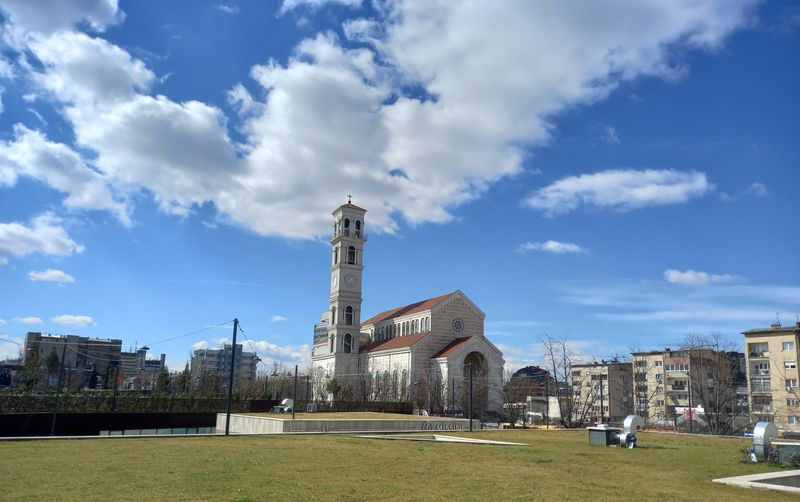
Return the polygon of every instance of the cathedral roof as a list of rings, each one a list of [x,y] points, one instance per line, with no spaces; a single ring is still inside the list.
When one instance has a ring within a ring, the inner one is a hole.
[[[458,350],[462,345],[472,337],[467,337],[461,337],[454,340],[447,345],[434,355],[433,358],[448,357]]]
[[[392,309],[380,313],[368,319],[362,323],[362,327],[367,325],[379,323],[385,320],[406,315],[412,314],[429,310],[451,296],[454,293],[448,293],[443,295]]]
[[[361,353],[366,353],[376,351],[408,347],[425,337],[430,332],[422,332],[424,333],[419,333],[401,336],[396,336],[387,340],[375,341],[361,347],[359,351]]]

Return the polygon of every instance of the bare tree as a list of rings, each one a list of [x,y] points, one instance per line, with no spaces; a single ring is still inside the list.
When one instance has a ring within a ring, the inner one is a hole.
[[[705,419],[709,433],[720,435],[732,434],[737,428],[735,424],[737,417],[741,416],[741,399],[737,392],[742,383],[730,354],[736,354],[736,346],[717,332],[706,335],[686,335],[685,348],[689,355],[690,365],[689,378],[691,387],[692,405],[702,405],[705,411]]]
[[[575,428],[584,426],[591,412],[595,397],[597,386],[586,380],[581,371],[573,371],[573,365],[577,363],[577,355],[568,347],[567,337],[557,338],[545,334],[541,341],[543,346],[546,360],[545,365],[550,374],[554,388],[550,394],[557,397],[560,412],[559,423],[566,428]]]

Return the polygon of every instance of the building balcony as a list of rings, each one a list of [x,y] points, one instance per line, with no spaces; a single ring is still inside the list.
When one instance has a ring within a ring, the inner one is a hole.
[[[767,351],[755,351],[749,353],[749,358],[752,359],[757,358],[755,359],[764,358],[769,358],[770,353]]]

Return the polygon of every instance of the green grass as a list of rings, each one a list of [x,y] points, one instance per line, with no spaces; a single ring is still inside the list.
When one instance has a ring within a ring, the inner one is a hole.
[[[744,439],[696,437],[640,433],[638,443],[644,447],[631,450],[589,446],[586,431],[511,431],[461,433],[459,435],[528,443],[528,447],[497,446],[360,439],[345,435],[248,436],[183,438],[25,441],[0,442],[0,498],[7,500],[55,499],[60,500],[429,500],[701,500],[797,500],[779,492],[759,492],[711,483],[710,479],[773,470],[769,466],[740,464],[736,459],[739,448],[750,443]]]
[[[359,419],[382,420],[421,420],[425,421],[440,420],[453,420],[449,417],[424,416],[405,414],[399,414],[375,412],[321,412],[313,413],[299,412],[294,415],[296,419],[326,420],[335,419]],[[253,412],[248,412],[239,414],[244,415],[257,416],[270,418],[291,419],[291,413]]]

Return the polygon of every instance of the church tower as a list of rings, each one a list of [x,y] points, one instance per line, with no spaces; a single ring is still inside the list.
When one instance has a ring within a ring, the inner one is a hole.
[[[334,220],[331,244],[332,248],[331,283],[329,302],[330,306],[328,336],[328,353],[335,355],[336,372],[352,372],[356,369],[359,350],[359,338],[361,314],[362,292],[363,248],[366,240],[364,218],[366,210],[351,203],[348,196],[348,203],[337,208],[333,213]]]

